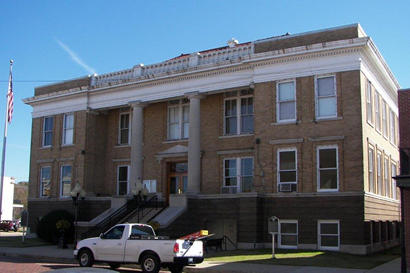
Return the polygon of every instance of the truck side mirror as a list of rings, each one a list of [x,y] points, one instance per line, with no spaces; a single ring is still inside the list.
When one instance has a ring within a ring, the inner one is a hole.
[[[100,233],[99,238],[103,239],[103,233]]]

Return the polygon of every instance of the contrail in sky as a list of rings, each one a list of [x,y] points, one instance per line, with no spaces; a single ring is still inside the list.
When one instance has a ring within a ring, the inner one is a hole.
[[[88,73],[92,74],[96,74],[96,73],[95,69],[86,64],[81,58],[77,56],[77,54],[70,49],[67,45],[60,41],[61,40],[56,39],[57,42],[60,46],[63,49],[68,53],[74,62],[75,62],[85,69]]]

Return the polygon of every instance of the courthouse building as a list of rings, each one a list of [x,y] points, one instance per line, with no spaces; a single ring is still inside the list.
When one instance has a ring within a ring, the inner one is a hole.
[[[397,91],[400,86],[371,38],[367,36],[359,24],[345,26],[297,34],[289,34],[243,43],[231,39],[226,46],[182,55],[156,64],[135,66],[130,69],[76,79],[36,88],[34,96],[23,101],[33,108],[29,198],[30,224],[33,231],[37,219],[53,209],[64,208],[71,210],[70,190],[79,182],[86,193],[81,221],[89,221],[130,197],[144,186],[166,203],[167,221],[161,222],[161,212],[157,217],[165,233],[180,234],[207,228],[218,237],[225,235],[239,248],[257,248],[270,246],[271,238],[268,228],[268,219],[273,216],[279,218],[278,246],[282,248],[321,249],[357,253],[367,253],[398,244],[399,195],[392,177],[396,175],[399,164]]]

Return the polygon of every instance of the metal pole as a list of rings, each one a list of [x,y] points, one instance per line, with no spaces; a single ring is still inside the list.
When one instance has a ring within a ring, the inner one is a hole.
[[[0,186],[0,222],[2,219],[2,207],[3,193],[4,173],[5,165],[6,145],[7,136],[8,122],[8,114],[9,98],[8,94],[11,87],[11,80],[12,70],[13,60],[10,60],[10,67],[9,84],[7,92],[6,101],[5,121],[4,132],[3,146],[2,155],[1,171]]]

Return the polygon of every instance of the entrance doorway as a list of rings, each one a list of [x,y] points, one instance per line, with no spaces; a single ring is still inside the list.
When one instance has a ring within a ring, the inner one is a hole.
[[[187,191],[188,181],[188,166],[187,162],[171,162],[170,164],[169,162],[168,183],[168,193],[171,194],[182,194],[186,192]]]

